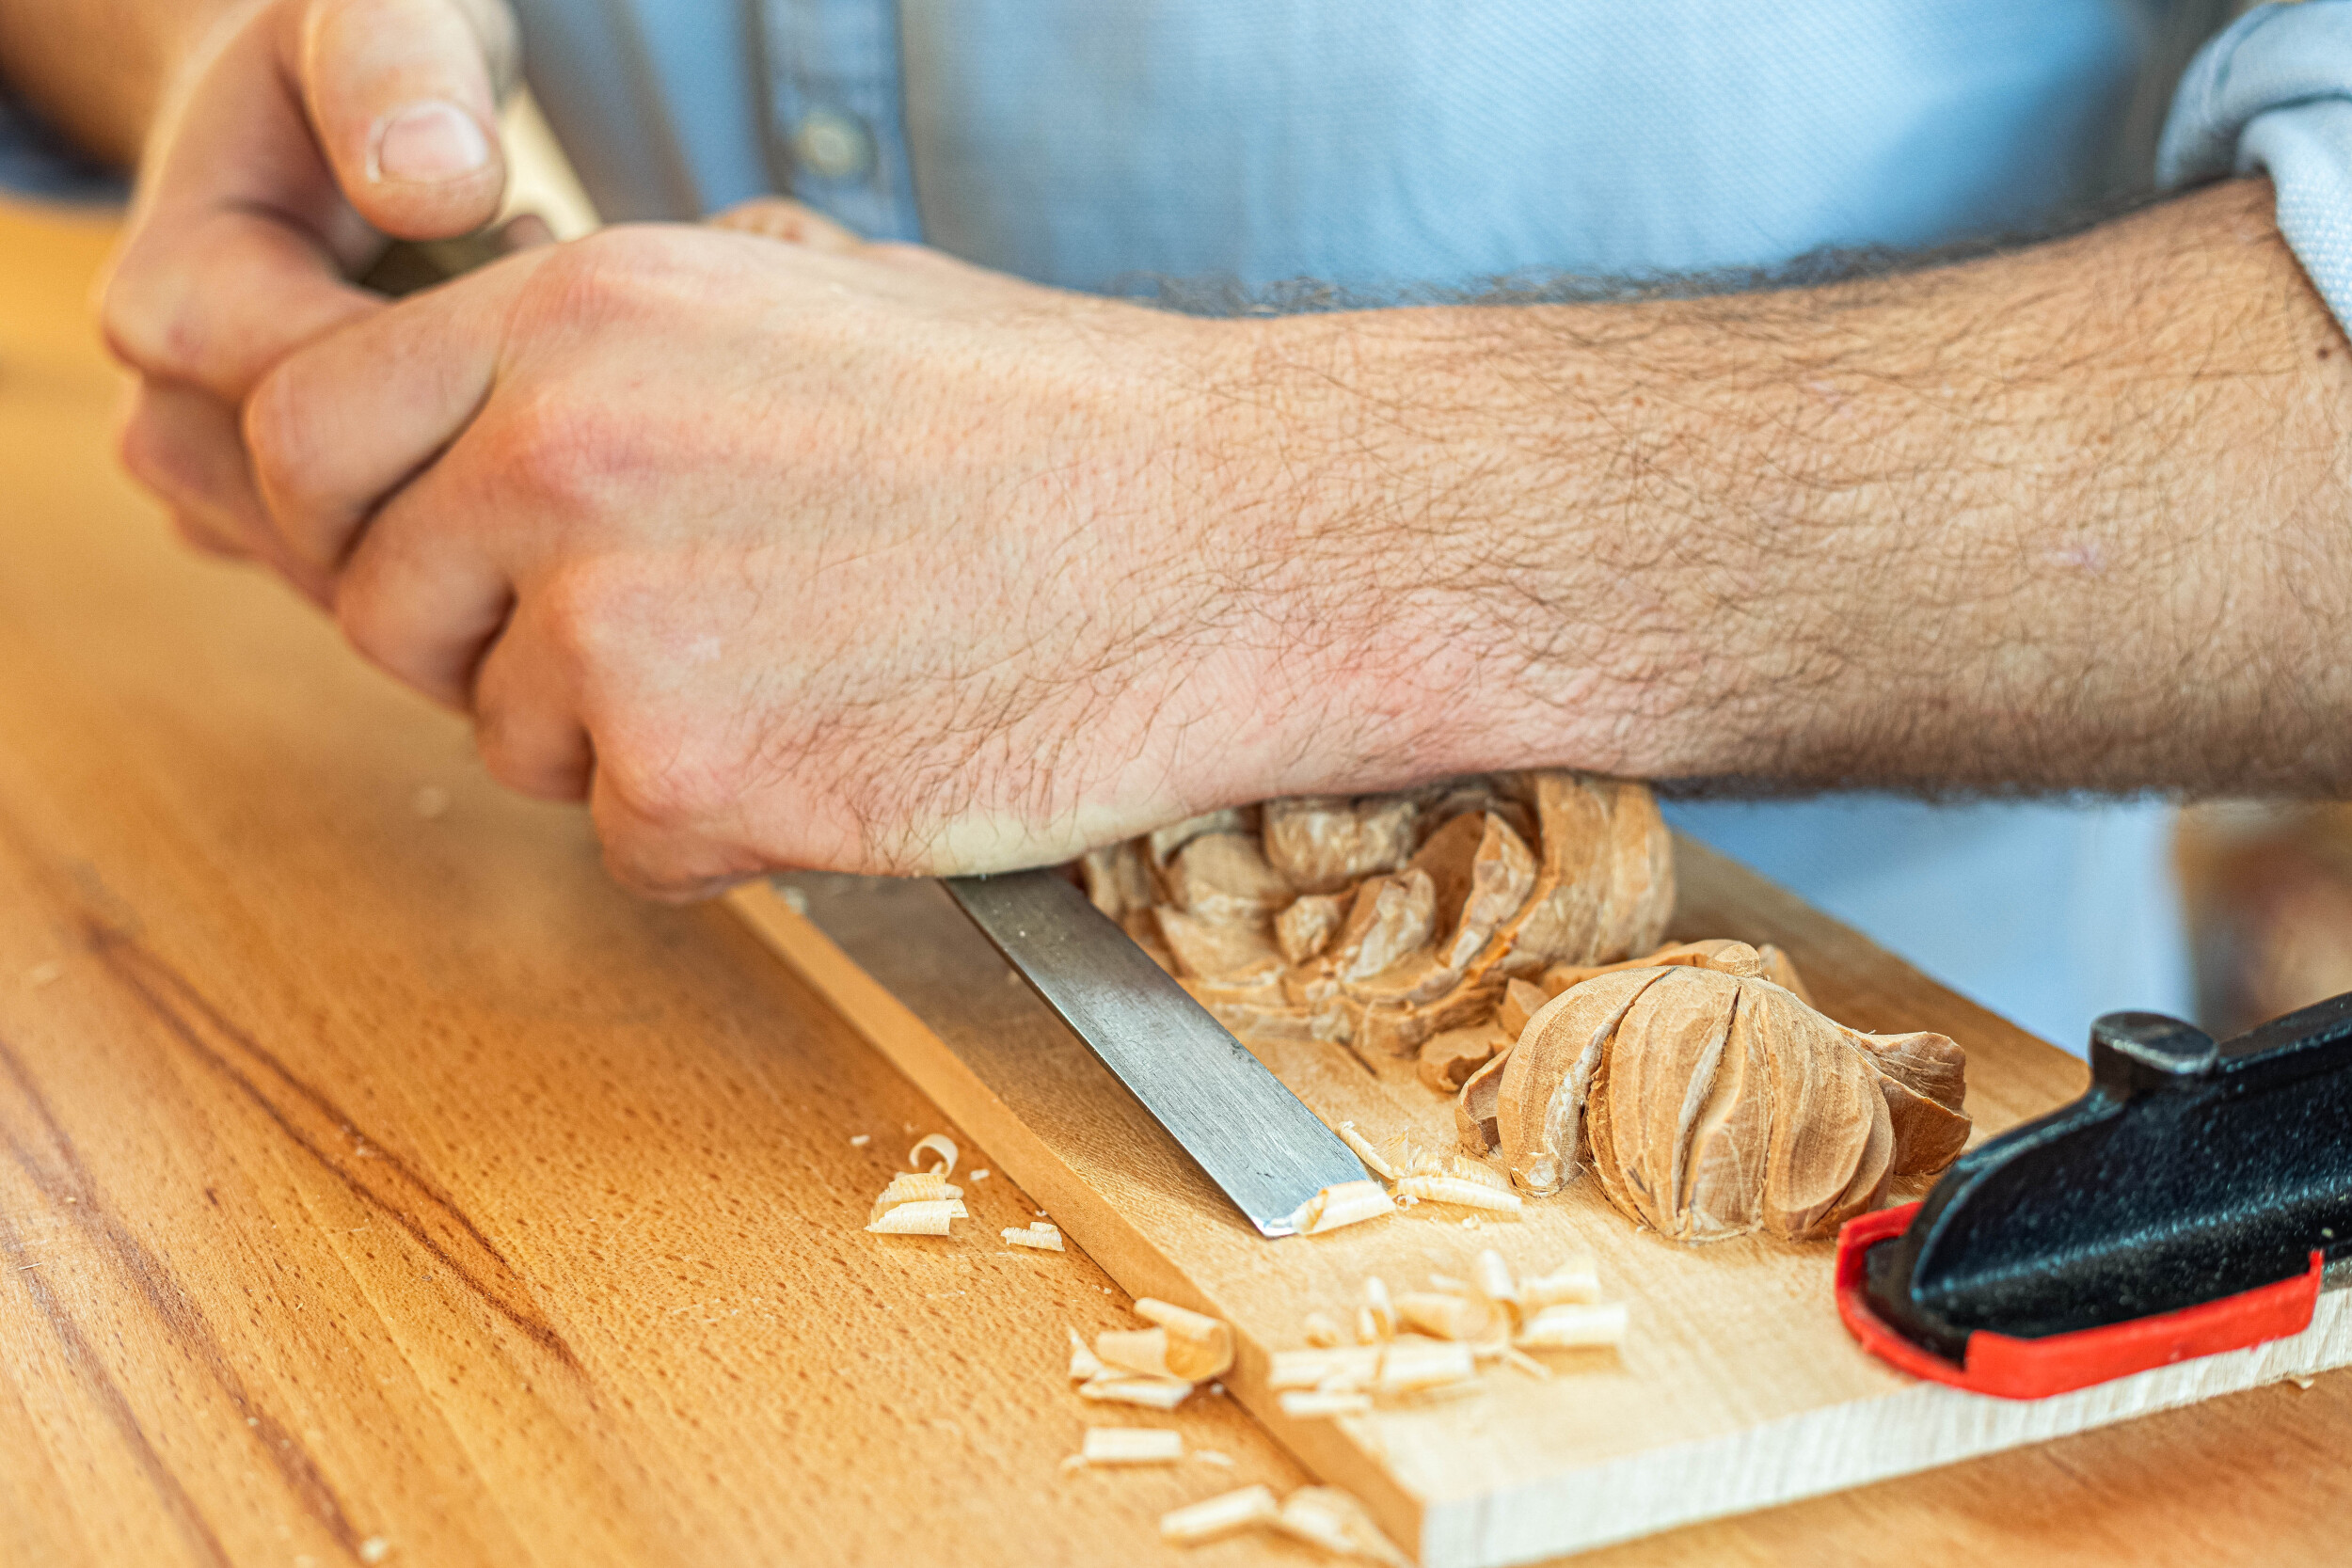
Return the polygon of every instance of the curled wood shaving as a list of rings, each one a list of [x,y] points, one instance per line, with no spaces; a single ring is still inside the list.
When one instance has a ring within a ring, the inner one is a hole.
[[[1108,1370],[1074,1328],[1067,1329],[1070,1344],[1069,1377],[1073,1381],[1086,1381],[1105,1375]]]
[[[1163,1540],[1181,1544],[1198,1544],[1248,1528],[1278,1524],[1281,1513],[1272,1491],[1261,1483],[1232,1491],[1168,1513],[1161,1516],[1158,1528]]]
[[[1484,1336],[1495,1312],[1486,1302],[1471,1296],[1436,1292],[1408,1292],[1396,1297],[1397,1319],[1404,1327],[1436,1338],[1447,1340],[1470,1340]]]
[[[1087,1381],[1076,1390],[1082,1398],[1102,1402],[1122,1403],[1165,1411],[1174,1410],[1194,1391],[1192,1383],[1166,1378],[1120,1373],[1114,1370]]]
[[[1359,1157],[1369,1171],[1382,1180],[1394,1180],[1402,1174],[1356,1127],[1352,1119],[1339,1123],[1335,1130],[1339,1136]]]
[[[966,1217],[960,1198],[902,1203],[879,1215],[865,1227],[869,1232],[884,1234],[946,1236],[951,1235],[950,1223],[953,1218]]]
[[[1338,1183],[1318,1191],[1290,1217],[1290,1224],[1298,1234],[1319,1234],[1391,1213],[1395,1205],[1375,1180],[1367,1180]]]
[[[1199,1381],[1217,1376],[1232,1366],[1233,1342],[1231,1329],[1223,1321],[1148,1296],[1135,1302],[1135,1314],[1160,1328],[1166,1334],[1168,1370],[1180,1377]]]
[[[1085,1433],[1080,1455],[1074,1456],[1087,1465],[1128,1465],[1171,1464],[1184,1458],[1184,1435],[1175,1430],[1152,1428],[1090,1427]]]
[[[961,1200],[963,1190],[947,1182],[935,1172],[898,1173],[874,1201],[868,1219],[879,1218],[883,1212],[900,1204],[916,1201]],[[960,1212],[955,1217],[968,1217]]]
[[[940,1160],[936,1172],[942,1180],[951,1176],[959,1157],[958,1146],[943,1133],[931,1133],[918,1140],[909,1151],[908,1162],[911,1169],[923,1171],[923,1157],[927,1152],[938,1155]]]
[[[1377,1377],[1382,1347],[1375,1344],[1275,1352],[1270,1358],[1266,1386],[1273,1390],[1314,1388],[1331,1386],[1369,1386]]]
[[[1600,1293],[1596,1263],[1590,1255],[1564,1261],[1547,1275],[1522,1283],[1520,1287],[1523,1310],[1532,1315],[1546,1307],[1565,1303],[1591,1303],[1598,1300]]]
[[[1166,1329],[1157,1327],[1145,1330],[1111,1330],[1098,1334],[1094,1343],[1096,1354],[1110,1368],[1149,1376],[1168,1378],[1178,1376],[1168,1363],[1169,1338]]]
[[[1370,1343],[1386,1340],[1394,1335],[1397,1320],[1391,1298],[1384,1281],[1375,1275],[1366,1275],[1361,1286],[1362,1301],[1358,1313],[1358,1338],[1359,1342]]]
[[[1005,1227],[1000,1232],[1001,1238],[1009,1244],[1021,1247],[1059,1252],[1065,1250],[1060,1234],[1054,1227],[1033,1225],[1026,1227]]]
[[[1381,1532],[1360,1502],[1351,1495],[1334,1486],[1309,1486],[1295,1491],[1283,1500],[1274,1525],[1279,1531],[1339,1556],[1367,1560],[1398,1568],[1411,1568],[1410,1560]]]
[[[1514,1340],[1521,1349],[1556,1349],[1603,1347],[1621,1345],[1627,1329],[1628,1312],[1624,1303],[1555,1304],[1535,1314]]]
[[[1439,1203],[1494,1212],[1517,1212],[1523,1207],[1523,1201],[1517,1193],[1500,1190],[1484,1182],[1456,1176],[1408,1176],[1396,1182],[1394,1193],[1399,1200]]]
[[[1520,1290],[1507,1264],[1499,1252],[1490,1248],[1480,1251],[1473,1264],[1474,1284],[1480,1295],[1517,1320],[1521,1308]]]
[[[1382,1355],[1375,1387],[1382,1393],[1407,1392],[1473,1380],[1476,1375],[1475,1362],[1469,1345],[1435,1340],[1398,1340],[1387,1345]]]
[[[1372,1407],[1371,1397],[1366,1393],[1334,1390],[1309,1389],[1282,1391],[1278,1397],[1282,1415],[1295,1418],[1317,1418],[1368,1413]]]
[[[1311,1346],[1325,1347],[1342,1344],[1343,1337],[1339,1324],[1327,1314],[1319,1311],[1311,1311],[1305,1318],[1303,1327],[1308,1343]]]

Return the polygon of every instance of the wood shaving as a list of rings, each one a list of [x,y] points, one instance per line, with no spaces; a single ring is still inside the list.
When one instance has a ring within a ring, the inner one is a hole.
[[[1359,1342],[1373,1343],[1386,1340],[1393,1336],[1397,1325],[1397,1318],[1391,1295],[1384,1282],[1378,1276],[1367,1275],[1361,1285],[1362,1301],[1358,1312],[1358,1338]]]
[[[1628,1313],[1624,1303],[1565,1304],[1549,1307],[1534,1315],[1514,1340],[1521,1349],[1554,1349],[1608,1347],[1622,1344],[1627,1328]]]
[[[1274,1391],[1336,1386],[1369,1386],[1377,1377],[1383,1347],[1376,1344],[1275,1352],[1270,1358],[1266,1386]]]
[[[950,1221],[966,1215],[960,1198],[902,1203],[879,1215],[865,1227],[870,1233],[903,1235],[947,1236],[951,1234]]]
[[[1591,1303],[1598,1300],[1600,1292],[1596,1262],[1589,1255],[1562,1262],[1546,1275],[1520,1283],[1522,1309],[1531,1316],[1546,1307],[1565,1303]]]
[[[1411,1568],[1410,1560],[1381,1532],[1360,1502],[1343,1490],[1327,1485],[1299,1488],[1284,1499],[1273,1526],[1283,1533],[1339,1556],[1366,1560],[1398,1568]]]
[[[861,1148],[867,1146],[871,1141],[871,1135],[866,1133],[860,1133],[851,1136],[849,1141],[852,1147]]]
[[[1553,1375],[1552,1371],[1540,1361],[1513,1346],[1501,1346],[1502,1358],[1518,1369],[1544,1381],[1549,1381]]]
[[[1508,1175],[1482,1159],[1475,1159],[1458,1152],[1423,1151],[1415,1153],[1404,1172],[1405,1177],[1433,1177],[1470,1180],[1504,1192],[1512,1190]]]
[[[898,1173],[874,1201],[869,1218],[877,1218],[887,1210],[899,1204],[915,1201],[961,1200],[963,1190],[947,1182],[936,1172]]]
[[[1382,1393],[1408,1392],[1473,1380],[1477,1375],[1474,1358],[1468,1344],[1432,1340],[1398,1340],[1384,1348],[1375,1388]]]
[[[1153,1298],[1138,1298],[1133,1307],[1136,1315],[1164,1332],[1167,1341],[1167,1370],[1174,1375],[1199,1382],[1220,1375],[1233,1364],[1233,1338],[1229,1325],[1220,1320]]]
[[[1026,1227],[1005,1227],[1000,1232],[1001,1238],[1009,1244],[1019,1247],[1060,1252],[1065,1250],[1060,1233],[1054,1227],[1033,1225]]]
[[[1309,1389],[1282,1391],[1278,1397],[1282,1415],[1295,1418],[1319,1418],[1368,1413],[1372,1407],[1371,1397],[1366,1393],[1334,1390]]]
[[[1397,1297],[1395,1304],[1399,1323],[1406,1329],[1439,1339],[1468,1341],[1486,1335],[1496,1311],[1485,1301],[1472,1296],[1436,1292],[1407,1292]]]
[[[1230,1455],[1219,1450],[1210,1449],[1193,1449],[1188,1456],[1195,1461],[1229,1469],[1236,1466],[1237,1462]]]
[[[1080,1454],[1073,1456],[1086,1465],[1132,1465],[1173,1464],[1185,1457],[1183,1433],[1167,1428],[1089,1427],[1085,1433]]]
[[[1478,1294],[1510,1318],[1515,1325],[1522,1315],[1522,1299],[1519,1288],[1507,1264],[1499,1252],[1489,1248],[1481,1251],[1473,1263],[1474,1284]]]
[[[951,1176],[959,1157],[958,1146],[943,1133],[930,1133],[918,1140],[910,1150],[908,1160],[910,1168],[918,1171],[924,1169],[923,1157],[927,1152],[938,1155],[941,1160],[936,1172],[942,1180]]]
[[[1166,1329],[1156,1327],[1145,1330],[1109,1330],[1097,1335],[1094,1343],[1095,1353],[1109,1368],[1143,1375],[1168,1378],[1176,1375],[1168,1361],[1168,1338]]]
[[[1070,1342],[1069,1377],[1073,1381],[1086,1381],[1105,1375],[1108,1370],[1073,1327],[1066,1330]]]
[[[1376,1181],[1368,1180],[1335,1184],[1318,1191],[1290,1217],[1290,1225],[1298,1234],[1320,1234],[1391,1213],[1396,1206]]]
[[[1303,1330],[1310,1346],[1326,1347],[1343,1343],[1343,1336],[1339,1324],[1327,1314],[1319,1311],[1311,1311],[1304,1318]]]
[[[1262,1483],[1232,1491],[1162,1514],[1158,1526],[1162,1539],[1176,1544],[1198,1544],[1249,1528],[1278,1524],[1281,1513],[1272,1491]]]
[[[993,1174],[991,1169],[983,1167],[973,1170],[970,1174],[970,1179],[975,1181],[988,1180]]]
[[[1518,1194],[1498,1189],[1484,1182],[1454,1176],[1408,1176],[1397,1181],[1394,1191],[1398,1200],[1444,1204],[1493,1212],[1517,1212],[1524,1206]]]
[[[1114,1370],[1083,1383],[1076,1390],[1082,1398],[1102,1402],[1122,1403],[1164,1411],[1174,1410],[1193,1392],[1193,1384],[1166,1378],[1121,1374]]]
[[[1352,1120],[1340,1122],[1334,1130],[1340,1137],[1359,1157],[1369,1171],[1382,1180],[1393,1181],[1402,1174],[1356,1127]]]

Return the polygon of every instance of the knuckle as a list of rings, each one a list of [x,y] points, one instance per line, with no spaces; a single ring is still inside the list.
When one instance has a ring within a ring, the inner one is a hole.
[[[574,518],[599,511],[635,467],[636,434],[619,410],[598,407],[561,390],[543,388],[513,396],[483,436],[487,470],[501,485],[512,488],[528,509]]]
[[[291,369],[282,367],[267,376],[246,402],[241,427],[255,482],[262,494],[280,506],[300,506],[305,502],[310,465],[308,422]]]

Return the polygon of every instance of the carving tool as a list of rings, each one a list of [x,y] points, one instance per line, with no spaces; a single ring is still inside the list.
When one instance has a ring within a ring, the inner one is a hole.
[[[2153,1013],[2109,1013],[2092,1026],[2090,1088],[2079,1100],[1962,1155],[1922,1202],[1850,1221],[1839,1237],[1836,1292],[1842,1319],[1867,1349],[1916,1376],[2016,1400],[2061,1393],[2141,1370],[2295,1335],[2310,1324],[2322,1291],[2352,1281],[2352,992],[2219,1042],[2186,1022]]]
[[[1368,1178],[1356,1154],[1076,886],[1056,871],[1037,870],[985,877],[943,879],[944,887],[1018,973],[1268,1238],[1295,1234],[1290,1216],[1322,1188]]]

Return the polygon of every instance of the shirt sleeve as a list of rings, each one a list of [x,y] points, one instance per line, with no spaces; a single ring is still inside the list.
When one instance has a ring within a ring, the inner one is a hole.
[[[2158,151],[2157,182],[2170,189],[2231,173],[2267,172],[2275,186],[2277,226],[2338,322],[2352,331],[2352,0],[2304,0],[2259,7],[2213,39],[2193,60],[2176,92]]]
[[[51,200],[104,203],[120,202],[127,194],[127,182],[120,172],[90,159],[0,87],[0,192]]]

